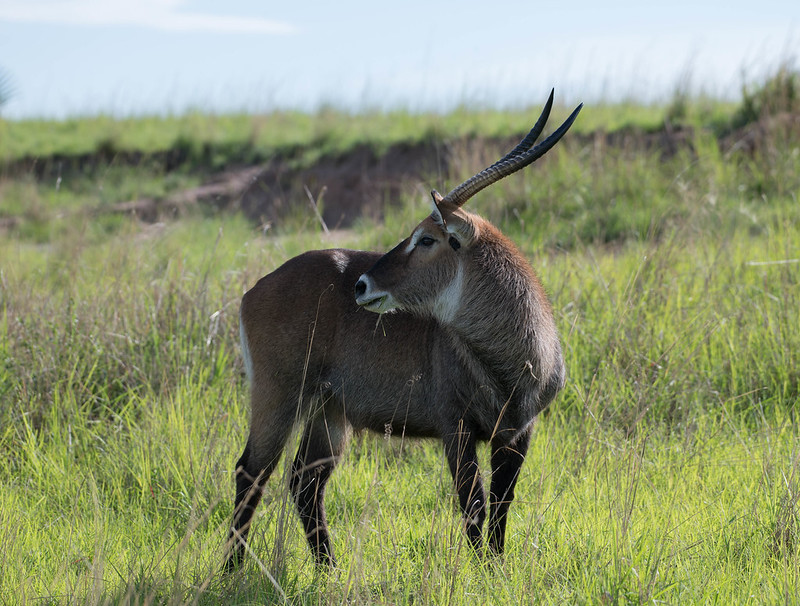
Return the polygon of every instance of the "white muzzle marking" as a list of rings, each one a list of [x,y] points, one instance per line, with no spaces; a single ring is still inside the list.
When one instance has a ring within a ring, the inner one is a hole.
[[[356,303],[369,311],[380,314],[392,311],[397,308],[397,304],[391,294],[385,291],[376,288],[370,276],[363,274],[358,281],[364,283],[366,287],[363,293],[356,297]]]

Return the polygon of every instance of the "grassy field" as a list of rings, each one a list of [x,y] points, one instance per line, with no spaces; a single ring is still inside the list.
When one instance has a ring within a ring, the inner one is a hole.
[[[240,297],[258,278],[300,251],[329,246],[388,249],[428,213],[420,198],[387,210],[383,224],[359,221],[352,230],[326,238],[312,217],[303,231],[277,227],[266,234],[237,214],[196,211],[170,222],[147,225],[130,218],[72,212],[104,200],[196,182],[198,170],[164,174],[112,165],[53,184],[22,172],[0,178],[2,214],[21,218],[0,240],[0,604],[293,603],[408,604],[647,603],[797,603],[800,592],[800,321],[800,130],[795,113],[774,110],[753,93],[738,108],[712,107],[693,99],[678,113],[694,127],[690,140],[675,153],[590,135],[600,122],[637,125],[646,132],[677,111],[670,108],[586,108],[574,136],[536,165],[475,198],[469,205],[501,226],[528,255],[551,296],[565,348],[569,385],[539,420],[510,516],[505,559],[481,562],[466,546],[446,464],[439,444],[358,435],[328,486],[328,514],[340,567],[329,572],[315,569],[286,490],[286,461],[270,481],[251,534],[251,551],[241,572],[220,574],[233,496],[233,467],[247,436],[247,409],[236,322]],[[33,146],[26,124],[0,124],[28,143],[4,147],[0,156],[10,160],[97,147],[86,135],[100,119],[74,122],[77,135],[57,149]],[[722,148],[719,125],[758,109],[758,144]],[[173,143],[138,143],[122,123],[108,122],[101,130],[150,154]],[[413,139],[442,120],[409,116],[393,137]],[[466,153],[452,180],[472,173],[500,150],[489,147],[478,155]],[[368,141],[384,118],[333,116],[346,131],[349,119],[362,122]],[[228,118],[192,116],[192,133],[210,132]],[[491,116],[494,124],[529,122],[530,114]],[[262,140],[253,118],[244,118],[242,137]],[[284,135],[301,146],[311,144],[300,131]]]
[[[285,150],[299,150],[312,156],[340,151],[365,141],[379,147],[428,138],[467,136],[491,137],[521,131],[531,116],[528,109],[502,112],[463,107],[446,114],[416,114],[403,111],[350,113],[333,108],[324,108],[314,114],[286,111],[263,115],[212,115],[197,113],[176,116],[117,119],[105,116],[94,116],[61,121],[34,120],[0,123],[0,140],[4,141],[0,161],[113,152],[140,152],[152,154],[182,147],[196,161],[206,147],[225,159],[236,158],[247,161],[251,157],[261,158]],[[615,130],[628,125],[635,125],[648,129],[659,128],[664,108],[630,104],[597,106],[592,117],[575,126],[576,132],[591,132],[597,129]],[[723,123],[732,107],[721,103],[693,105],[691,113],[713,123]]]

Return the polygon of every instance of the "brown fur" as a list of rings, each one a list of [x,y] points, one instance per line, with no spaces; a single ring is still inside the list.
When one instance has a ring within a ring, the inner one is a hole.
[[[384,256],[371,252],[338,250],[310,252],[290,260],[257,283],[242,299],[241,322],[253,369],[251,380],[251,432],[237,468],[237,508],[231,541],[243,541],[264,484],[277,463],[294,423],[306,422],[305,436],[295,461],[291,484],[315,557],[321,562],[333,561],[322,501],[324,483],[344,449],[351,429],[442,439],[455,476],[471,542],[478,548],[486,506],[475,460],[475,441],[488,440],[501,461],[503,448],[518,457],[521,466],[532,420],[553,398],[565,379],[560,347],[548,301],[530,266],[514,245],[486,220],[459,210],[457,216],[451,211],[445,218],[458,234],[472,234],[456,251],[448,242],[449,234],[429,219],[420,225],[438,238],[437,250],[406,254],[408,239]],[[396,295],[401,311],[377,316],[359,307],[352,294],[359,277],[365,273]],[[462,264],[463,284],[458,314],[447,325],[434,317],[430,303],[453,278]],[[503,503],[494,502],[492,527],[503,526],[512,486],[502,486]],[[494,529],[489,542],[495,551],[502,551],[504,534]],[[241,556],[241,544],[231,555],[230,566]],[[519,467],[509,469],[509,484],[516,480]]]
[[[243,297],[240,314],[243,352],[250,376],[251,430],[244,451],[237,464],[235,512],[230,537],[229,569],[241,559],[252,516],[266,482],[278,462],[293,426],[300,421],[306,426],[291,470],[290,485],[312,551],[318,563],[334,563],[324,507],[324,489],[353,429],[441,439],[455,484],[469,542],[480,551],[487,501],[478,467],[476,443],[489,440],[492,452],[488,544],[494,553],[503,553],[508,509],[528,446],[533,421],[564,385],[565,367],[550,304],[530,265],[509,239],[487,221],[460,208],[464,197],[527,165],[551,147],[565,133],[580,109],[540,146],[533,147],[552,103],[552,94],[544,113],[527,137],[505,157],[443,198],[434,192],[433,213],[388,254],[344,250],[312,251],[294,258],[263,278]]]

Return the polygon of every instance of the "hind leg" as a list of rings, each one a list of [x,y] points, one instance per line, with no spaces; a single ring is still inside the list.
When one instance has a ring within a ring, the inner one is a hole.
[[[299,449],[293,464],[290,485],[309,545],[317,563],[324,565],[335,565],[327,524],[324,505],[324,493],[326,484],[346,445],[349,437],[349,426],[345,418],[343,408],[337,403],[330,401],[310,418],[306,425]]]
[[[255,384],[252,390],[252,413],[250,433],[243,453],[236,464],[235,478],[236,490],[233,520],[227,543],[228,554],[225,568],[230,571],[240,564],[244,556],[245,542],[255,510],[262,497],[264,486],[277,465],[294,423],[295,407],[289,402],[281,402],[282,406],[276,408],[268,405],[272,401],[266,390],[259,390]]]
[[[532,428],[528,427],[514,442],[510,444],[493,441],[491,460],[492,472],[490,492],[489,545],[492,551],[498,555],[503,553],[505,544],[505,535],[508,510],[513,499],[515,486],[530,443]]]

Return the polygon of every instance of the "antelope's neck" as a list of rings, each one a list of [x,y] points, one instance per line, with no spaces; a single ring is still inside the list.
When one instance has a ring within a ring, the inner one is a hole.
[[[536,379],[540,374],[543,358],[541,339],[553,338],[548,334],[536,334],[555,332],[545,299],[533,273],[521,257],[495,253],[478,255],[472,272],[465,267],[461,277],[459,305],[449,322],[443,322],[456,339],[462,360],[481,381],[490,381],[506,398],[511,389],[527,376]]]

